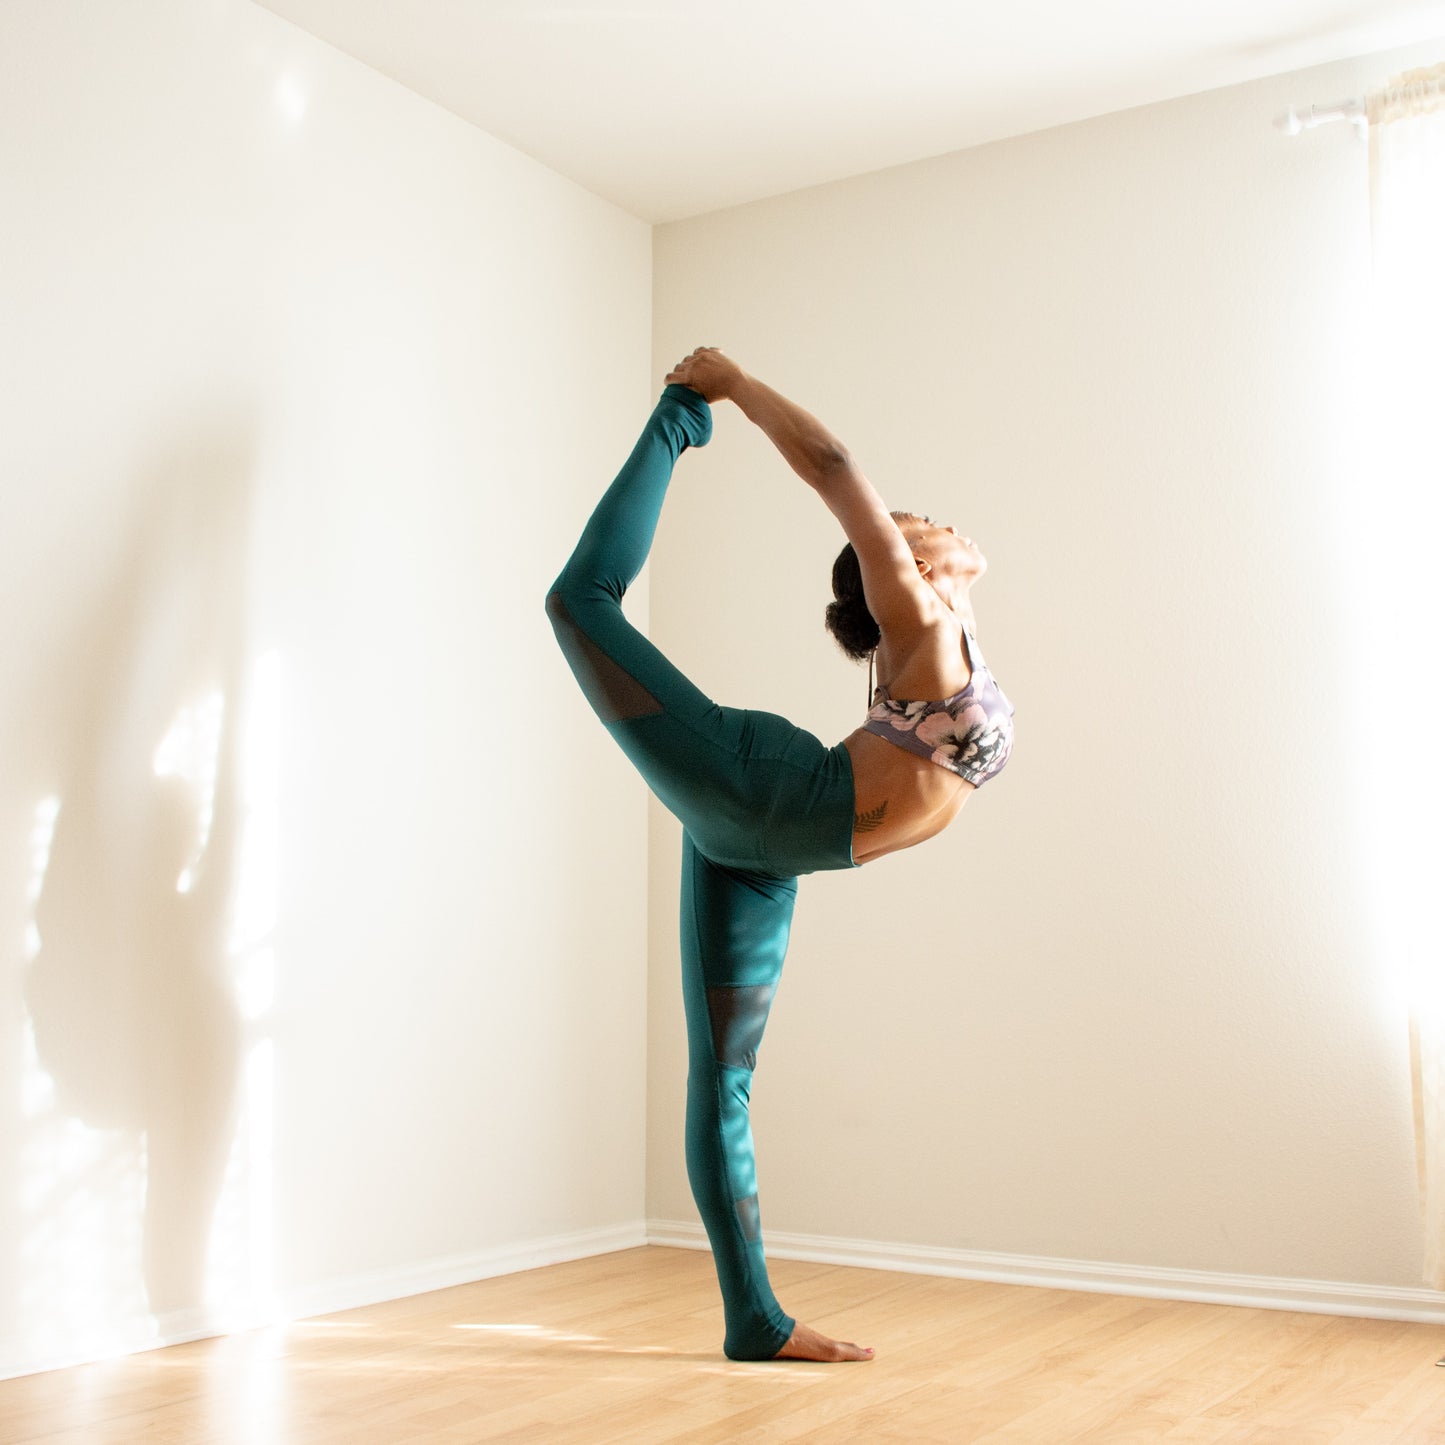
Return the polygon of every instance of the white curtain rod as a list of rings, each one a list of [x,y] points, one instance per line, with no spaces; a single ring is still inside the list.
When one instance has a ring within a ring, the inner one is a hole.
[[[1445,109],[1445,63],[1436,66],[1412,70],[1395,77],[1380,93],[1338,101],[1328,106],[1311,106],[1302,113],[1293,107],[1275,119],[1275,127],[1289,135],[1295,135],[1319,125],[1349,120],[1360,134],[1365,134],[1372,123],[1386,123],[1411,116],[1427,114]]]
[[[1324,106],[1310,106],[1302,112],[1293,107],[1275,119],[1274,126],[1288,135],[1296,135],[1320,125],[1349,120],[1360,131],[1367,129],[1368,123],[1366,102],[1363,97],[1356,97]]]

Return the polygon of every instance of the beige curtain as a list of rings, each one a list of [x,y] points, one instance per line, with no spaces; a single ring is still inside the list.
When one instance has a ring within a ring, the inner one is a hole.
[[[1445,889],[1445,735],[1445,586],[1445,282],[1445,65],[1401,75],[1368,103],[1376,336],[1365,391],[1376,403],[1373,467],[1362,481],[1378,538],[1377,557],[1386,562],[1365,582],[1385,665],[1374,675],[1379,743],[1388,760],[1378,775],[1388,823],[1376,839],[1388,855],[1381,860],[1383,941],[1407,999],[1417,1160],[1424,1217],[1424,1280],[1435,1289],[1445,1289],[1445,942],[1439,901]]]

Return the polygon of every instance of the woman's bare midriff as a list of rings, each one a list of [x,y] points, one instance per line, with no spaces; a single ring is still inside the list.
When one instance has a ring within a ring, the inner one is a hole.
[[[859,728],[843,740],[852,762],[855,797],[855,824],[852,840],[854,862],[861,864],[889,853],[913,846],[937,835],[955,818],[976,787],[955,773]]]

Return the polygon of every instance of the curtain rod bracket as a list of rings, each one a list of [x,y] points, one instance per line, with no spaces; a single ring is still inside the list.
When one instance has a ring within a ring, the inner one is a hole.
[[[1301,111],[1292,106],[1275,120],[1275,127],[1286,134],[1292,136],[1324,124],[1348,120],[1359,134],[1364,134],[1369,127],[1365,100],[1359,97],[1337,102],[1329,106],[1318,106],[1312,105]]]

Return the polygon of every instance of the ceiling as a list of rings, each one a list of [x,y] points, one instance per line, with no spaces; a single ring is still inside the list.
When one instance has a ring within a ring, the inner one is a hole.
[[[1445,0],[999,0],[524,0],[258,0],[267,8],[647,221],[676,219],[1084,118],[1445,35]],[[1329,103],[1342,97],[1301,95],[1299,104]]]

